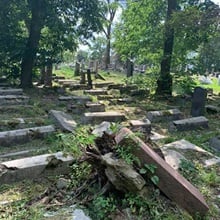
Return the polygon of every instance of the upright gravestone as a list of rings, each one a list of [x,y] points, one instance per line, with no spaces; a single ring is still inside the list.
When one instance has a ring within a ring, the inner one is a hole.
[[[207,94],[207,90],[200,87],[196,87],[194,90],[192,101],[191,112],[192,117],[194,117],[203,116],[205,111],[205,106]]]
[[[77,62],[75,64],[75,76],[79,76],[80,74],[80,64],[81,63]]]

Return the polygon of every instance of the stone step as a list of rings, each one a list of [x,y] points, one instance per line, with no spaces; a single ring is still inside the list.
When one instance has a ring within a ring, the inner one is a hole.
[[[14,89],[10,88],[6,89],[0,88],[0,94],[1,96],[10,95],[22,95],[23,93],[23,89]]]
[[[50,175],[57,175],[66,174],[70,172],[70,165],[74,162],[74,158],[72,156],[63,154],[62,152],[56,152],[58,153],[40,155],[26,158],[20,159],[4,162],[0,164],[0,184],[9,184],[27,179],[33,179]]]
[[[153,111],[149,111],[147,114],[147,118],[152,122],[165,122],[169,121],[178,120],[183,118],[183,116],[182,112],[179,111],[181,110],[175,109],[168,109],[170,110]]]
[[[29,100],[29,97],[28,96],[20,95],[0,95],[0,105],[12,105],[27,104]]]
[[[180,131],[184,131],[193,130],[201,128],[208,128],[208,120],[207,118],[203,116],[198,116],[200,117],[185,118],[187,119],[178,120],[171,122],[169,126],[169,130],[171,131],[175,130]]]
[[[98,89],[100,90],[95,89],[97,90],[84,90],[85,95],[86,94],[93,95],[108,95],[108,94],[107,90]]]
[[[0,146],[5,147],[13,145],[25,143],[31,141],[32,139],[41,138],[53,132],[55,132],[55,129],[53,125],[50,125],[46,126],[36,127],[21,129],[8,131],[0,132]]]
[[[104,121],[115,122],[120,122],[126,120],[125,115],[121,113],[114,111],[111,111],[107,112],[98,112],[88,113],[84,113],[83,122],[83,123],[87,124],[88,123],[100,123]]]

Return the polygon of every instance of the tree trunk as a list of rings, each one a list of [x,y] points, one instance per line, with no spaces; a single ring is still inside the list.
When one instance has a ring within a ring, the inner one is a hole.
[[[107,41],[105,54],[104,67],[106,69],[108,69],[110,62],[110,51],[111,45],[110,40],[111,36],[110,38],[111,34],[110,35],[111,26],[108,31]]]
[[[126,64],[126,73],[127,77],[129,77],[133,76],[133,68],[134,70],[133,66],[133,62],[129,59],[127,59]]]
[[[32,87],[32,71],[34,64],[39,43],[40,37],[41,28],[42,28],[43,19],[42,15],[44,7],[43,6],[42,0],[30,0],[29,2],[28,0],[31,10],[31,15],[32,15],[31,19],[29,36],[25,50],[23,56],[21,66],[21,87],[24,88]]]
[[[52,71],[53,67],[52,62],[49,62],[46,67],[46,72],[44,84],[46,87],[52,87]]]
[[[168,0],[167,19],[165,25],[165,33],[164,50],[163,57],[161,63],[161,69],[159,78],[157,82],[156,96],[157,95],[166,95],[171,96],[172,94],[172,77],[170,73],[172,54],[173,50],[174,38],[174,29],[171,25],[170,22],[172,14],[176,9],[177,7],[177,0]]]
[[[42,66],[40,71],[41,73],[40,84],[44,84],[45,80],[46,72],[45,66]]]

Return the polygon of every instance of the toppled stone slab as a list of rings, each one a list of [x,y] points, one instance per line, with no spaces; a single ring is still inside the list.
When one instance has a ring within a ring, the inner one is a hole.
[[[126,128],[122,128],[116,136],[116,143],[122,146],[126,147],[128,143],[132,147],[133,154],[138,157],[142,165],[147,164],[152,164],[156,166],[155,175],[159,177],[159,181],[157,185],[164,193],[167,196],[189,212],[191,215],[195,215],[199,213],[201,215],[205,215],[209,208],[200,192],[190,183],[182,176],[168,164],[156,153],[152,150],[150,146],[146,144],[137,137],[136,138],[135,134]]]
[[[61,96],[59,97],[59,101],[61,101],[66,102],[71,101],[75,103],[84,104],[88,102],[91,102],[92,101],[91,97],[87,96]]]
[[[22,95],[23,93],[23,89],[9,89],[11,88],[7,89],[1,89],[0,87],[0,94],[1,96],[8,95]]]
[[[94,95],[108,95],[108,94],[107,90],[99,89],[100,90],[94,89],[95,90],[90,89],[92,90],[85,90],[84,92],[85,94]]]
[[[89,102],[85,104],[86,110],[90,112],[105,112],[105,105],[101,103],[97,103]]]
[[[132,98],[120,98],[118,99],[117,99],[116,103],[120,105],[121,103],[121,105],[126,104],[130,104],[135,102],[136,101]]]
[[[9,146],[18,144],[25,143],[33,139],[40,138],[44,137],[44,136],[49,134],[55,131],[55,130],[54,126],[50,125],[46,126],[36,127],[21,129],[8,131],[0,132],[0,146]]]
[[[147,118],[146,120],[142,121],[144,120],[130,120],[130,122],[131,130],[134,131],[142,132],[146,134],[150,134],[151,132],[151,123]]]
[[[20,159],[4,162],[0,164],[0,184],[9,184],[27,179],[33,179],[38,178],[44,176],[53,175],[66,174],[71,171],[70,170],[70,165],[74,162],[74,158],[73,157],[69,155],[65,155],[61,152],[56,153],[52,154],[47,154],[36,156]]]
[[[220,107],[215,106],[211,105],[206,105],[205,108],[207,113],[209,113],[216,114],[220,112]]]
[[[211,147],[214,151],[220,152],[220,136],[216,136],[218,137],[214,137],[209,140],[209,143]]]
[[[181,111],[177,109],[171,109],[169,110],[153,111],[149,111],[147,114],[147,118],[152,122],[165,122],[169,121],[178,120],[183,118],[183,115]]]
[[[56,82],[58,82],[58,80],[65,80],[65,77],[63,76],[52,76],[52,79]]]
[[[170,164],[174,169],[178,169],[180,166],[182,159],[192,161],[192,157],[194,159],[193,160],[198,162],[203,165],[208,166],[214,165],[214,161],[216,161],[216,164],[220,162],[220,158],[219,158],[203,149],[183,139],[173,142],[172,142],[161,147],[161,149],[163,153],[168,164]]]
[[[28,96],[20,95],[0,95],[0,105],[10,105],[23,104],[27,104],[29,100],[29,97]]]
[[[195,117],[179,120],[174,121],[170,123],[169,128],[170,131],[175,131],[173,130],[182,131],[193,130],[201,128],[208,128],[208,120],[207,118],[203,116],[198,116],[200,117]]]
[[[76,81],[75,80],[63,79],[58,79],[57,82],[62,85],[67,84],[76,83]]]
[[[92,134],[98,137],[102,137],[104,133],[106,133],[110,135],[112,134],[111,125],[113,125],[109,122],[105,121],[104,120],[101,124],[97,125],[93,131],[92,130]]]
[[[83,122],[86,123],[101,123],[103,121],[116,122],[120,122],[125,120],[126,119],[124,114],[118,112],[112,111],[108,111],[110,112],[98,112],[88,113],[84,113],[84,115]]]
[[[49,114],[51,118],[55,121],[55,123],[62,131],[66,131],[70,132],[74,131],[75,127],[76,129],[77,124],[72,118],[70,115],[65,113],[61,111],[54,110],[50,110]]]
[[[68,104],[67,106],[67,110],[68,112],[72,112],[74,114],[79,114],[79,115],[84,113],[86,110],[86,108],[84,104]]]
[[[136,85],[124,85],[126,86],[121,86],[119,89],[121,94],[130,94],[132,90],[138,90],[138,86]]]

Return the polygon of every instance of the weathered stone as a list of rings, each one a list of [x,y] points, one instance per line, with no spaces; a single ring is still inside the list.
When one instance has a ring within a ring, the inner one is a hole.
[[[12,105],[23,104],[27,104],[29,100],[29,97],[28,96],[18,95],[0,95],[0,105]]]
[[[55,131],[54,127],[51,125],[47,126],[46,126],[27,128],[23,129],[15,130],[0,132],[0,146],[8,146],[18,144],[25,143],[33,139],[37,138],[41,138]]]
[[[145,181],[142,176],[138,173],[129,165],[123,160],[117,159],[113,159],[112,157],[112,153],[109,153],[102,156],[102,161],[106,166],[105,173],[108,178],[113,185],[119,190],[125,192],[133,192],[137,193],[138,191],[142,190],[146,182]]]
[[[92,112],[105,112],[105,105],[101,103],[95,103],[89,102],[87,103],[86,103],[85,107],[87,111]]]
[[[112,84],[112,82],[101,82],[97,83],[94,83],[94,87],[97,88],[101,88],[106,87]]]
[[[121,94],[130,94],[132,90],[137,90],[138,88],[138,86],[136,85],[125,85],[127,86],[123,86],[119,88]]]
[[[219,113],[220,112],[220,108],[216,106],[210,105],[206,105],[205,108],[207,113],[214,113],[212,114]]]
[[[73,83],[75,84],[69,85],[69,89],[70,91],[77,90],[81,90],[88,89],[88,85],[86,84],[79,84]]]
[[[170,164],[174,169],[178,169],[182,159],[188,160],[191,161],[192,159],[203,165],[208,166],[210,166],[219,163],[220,158],[219,158],[203,149],[183,139],[173,142],[172,142],[161,147],[161,149],[163,153],[168,164]]]
[[[220,152],[220,136],[216,136],[218,137],[214,137],[209,140],[209,143],[212,149],[218,152]]]
[[[83,114],[85,112],[86,108],[84,104],[68,104],[67,107],[67,111],[70,112],[74,113],[75,114]]]
[[[117,99],[117,104],[120,104],[118,105],[123,104],[130,104],[134,102],[134,99],[132,98],[121,98]]]
[[[170,199],[174,201],[189,212],[190,214],[195,215],[198,213],[201,215],[205,215],[209,208],[200,192],[182,176],[169,165],[146,144],[137,137],[130,130],[126,128],[122,128],[117,135],[115,139],[117,144],[126,147],[128,143],[130,147],[133,146],[132,150],[134,155],[139,158],[142,165],[147,164],[152,164],[156,166],[155,175],[158,175],[159,181],[157,185]]]
[[[96,89],[92,90],[85,90],[84,92],[85,94],[94,95],[107,95],[107,93],[108,95],[107,90],[101,90],[103,89],[96,90],[98,89],[94,90]]]
[[[22,95],[23,94],[23,90],[21,89],[0,89],[0,94],[1,96],[10,95]]]
[[[155,141],[155,142],[160,140],[166,138],[166,136],[160,134],[154,131],[151,131],[150,138],[151,141]]]
[[[52,79],[56,82],[58,82],[58,80],[65,80],[65,77],[63,76],[52,76]]]
[[[135,90],[131,90],[130,95],[132,96],[136,96],[145,97],[149,96],[150,92],[150,90],[148,89],[139,89]]]
[[[142,132],[146,134],[150,134],[151,132],[151,122],[147,119],[143,121],[141,120],[130,120],[130,124],[132,132],[133,131],[137,131]]]
[[[73,157],[68,155],[64,155],[61,151],[57,153],[51,154],[47,154],[36,156],[20,159],[4,162],[0,164],[0,184],[9,184],[27,179],[33,179],[41,177],[39,176],[57,175],[62,174],[66,174],[70,172],[70,165],[74,162],[74,158]]]
[[[194,117],[203,116],[205,112],[205,106],[207,95],[207,90],[203,88],[199,87],[196,87],[194,90],[192,101],[191,112],[192,117]]]
[[[87,96],[60,96],[59,99],[59,101],[65,101],[63,102],[68,101],[73,101],[74,103],[85,104],[88,102],[92,101],[91,97]]]
[[[59,79],[57,82],[62,85],[67,84],[76,83],[76,81],[75,80],[63,79]]]
[[[179,120],[179,119],[183,118],[183,116],[182,112],[181,112],[177,109],[171,109],[169,110],[153,111],[149,111],[147,114],[147,118],[152,122],[163,122],[175,120]]]
[[[88,113],[84,113],[84,117],[83,119],[84,123],[101,123],[103,121],[117,122],[121,122],[121,121],[125,120],[125,115],[121,113],[113,111],[108,111],[110,112],[98,112]]]
[[[99,100],[109,100],[114,99],[114,96],[112,95],[98,95],[97,98]]]
[[[98,137],[102,137],[104,133],[111,134],[112,134],[112,132],[110,128],[111,128],[111,123],[106,121],[103,121],[101,124],[97,125],[93,131],[92,130],[92,134],[93,134]]]
[[[56,124],[62,131],[66,131],[71,132],[76,128],[77,124],[72,118],[70,115],[65,113],[61,111],[51,110],[49,113],[50,117],[54,120]]]
[[[111,84],[108,86],[108,90],[115,89],[119,89],[125,85],[122,84]]]
[[[181,131],[192,130],[202,128],[208,128],[208,119],[203,116],[199,116],[201,117],[186,118],[188,119],[177,120],[170,123],[169,127],[170,131],[174,130]]]
[[[70,180],[63,178],[59,178],[56,183],[57,190],[58,188],[59,190],[68,188],[69,184],[70,184]]]

